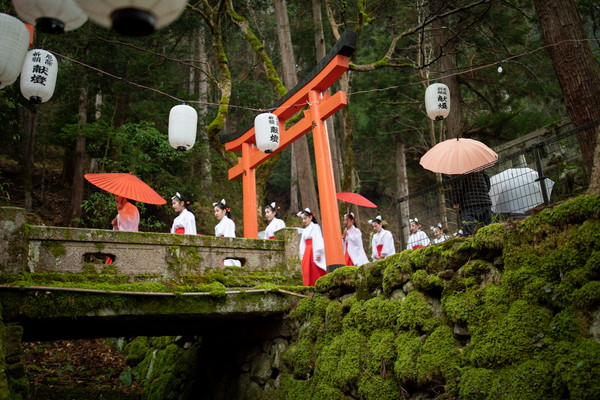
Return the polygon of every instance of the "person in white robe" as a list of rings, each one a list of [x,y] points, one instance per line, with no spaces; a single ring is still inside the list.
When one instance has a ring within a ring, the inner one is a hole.
[[[410,224],[410,231],[411,233],[408,239],[407,249],[415,249],[428,246],[431,244],[429,237],[424,232],[420,230],[421,226],[417,217],[409,220]]]
[[[215,227],[215,236],[220,237],[236,237],[235,228],[235,223],[231,218],[230,209],[226,205],[226,200],[222,199],[220,203],[212,203],[214,208],[214,216],[220,221]],[[234,259],[224,259],[222,263],[226,266],[241,266],[240,260]]]
[[[286,227],[285,222],[279,218],[279,208],[274,201],[272,203],[266,206],[264,210],[265,215],[265,219],[269,222],[265,230],[265,239],[275,239],[275,232],[282,229]]]
[[[368,263],[369,261],[365,252],[362,239],[362,233],[356,226],[354,213],[350,212],[344,216],[344,224],[345,226],[342,237],[343,241],[344,254],[346,265],[352,265],[359,266]]]
[[[443,224],[439,223],[435,226],[431,227],[434,236],[433,241],[434,244],[438,244],[443,242],[449,239],[451,237],[444,233]]]
[[[372,238],[372,255],[373,261],[381,260],[396,253],[395,246],[392,233],[382,227],[386,224],[385,223],[380,215],[375,218],[368,221],[372,226],[375,233]]]
[[[196,235],[197,233],[196,222],[194,214],[189,210],[191,202],[187,200],[178,192],[172,198],[172,207],[174,211],[178,213],[178,215],[174,220],[171,229],[171,233]]]
[[[299,253],[302,267],[303,283],[306,286],[314,286],[317,279],[323,276],[327,273],[325,252],[323,234],[315,216],[309,208],[306,208],[302,211],[298,212],[297,216],[302,217],[304,227],[299,245]]]

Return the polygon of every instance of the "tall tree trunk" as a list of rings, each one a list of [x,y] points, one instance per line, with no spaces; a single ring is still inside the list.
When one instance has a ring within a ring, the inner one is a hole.
[[[86,137],[82,132],[84,127],[87,123],[87,106],[89,99],[89,95],[87,87],[82,87],[80,90],[78,115],[79,115],[78,123],[79,129],[79,135],[74,146],[73,157],[73,173],[69,219],[67,222],[68,226],[79,226],[75,219],[81,216],[81,204],[83,200],[84,178],[84,161],[86,142]]]
[[[405,145],[399,134],[396,137],[396,157],[397,189],[397,198],[400,199],[409,195],[405,149]],[[399,225],[401,228],[399,232],[399,242],[400,247],[399,251],[402,251],[406,246],[406,239],[409,235],[409,221],[410,215],[409,201],[396,202],[397,214],[399,217]]]
[[[342,169],[342,159],[340,155],[339,142],[337,139],[336,134],[334,120],[335,114],[327,119],[326,124],[331,152],[333,170],[336,189],[337,192],[341,191],[341,181],[340,172]],[[314,28],[314,36],[316,52],[316,61],[319,62],[325,57],[327,52],[325,44],[324,31],[322,19],[322,7],[321,0],[312,0],[312,9]],[[331,92],[330,88],[327,92]]]
[[[569,115],[574,125],[579,126],[591,121],[600,119],[600,109],[597,103],[597,97],[600,92],[600,71],[587,40],[574,0],[533,0],[534,5],[539,18],[545,43],[553,63],[553,67],[558,79]],[[598,126],[581,132],[577,135],[587,172],[591,173],[594,162],[594,154],[598,133]],[[599,176],[592,176],[591,181],[597,180]],[[600,173],[600,169],[596,168],[594,173]]]
[[[433,46],[433,57],[439,59],[436,63],[436,76],[444,76],[453,73],[456,69],[456,57],[455,46],[451,36],[452,29],[449,28],[449,17],[445,17],[434,20],[432,24]],[[462,132],[461,99],[458,81],[458,75],[448,77],[444,77],[440,81],[448,87],[450,94],[450,111],[448,116],[444,121],[447,132],[446,137],[451,138],[460,137]],[[430,3],[430,14],[437,14],[448,11],[448,2],[440,0],[432,0]]]
[[[31,109],[27,105],[23,111],[23,129],[24,133],[23,138],[23,151],[20,158],[21,162],[21,168],[23,172],[25,208],[27,212],[31,212],[33,209],[33,162],[34,164],[33,150],[35,141],[36,125],[37,117],[35,109]]]
[[[207,46],[205,35],[204,27],[198,27],[197,56],[198,64],[207,70],[205,71],[196,70],[198,89],[198,98],[200,102],[198,106],[199,121],[200,125],[204,125],[208,117],[208,107],[207,105],[209,93],[208,79],[207,74],[210,72],[209,69]],[[196,145],[199,146],[198,155],[198,160],[200,164],[201,174],[202,189],[209,188],[212,184],[212,171],[210,159],[210,148],[208,139],[208,135],[205,129],[198,129],[199,138]]]
[[[298,176],[298,186],[302,203],[302,208],[308,207],[319,216],[320,216],[316,192],[310,159],[308,143],[305,135],[294,142],[292,157],[295,159]],[[297,84],[298,80],[296,70],[296,64],[293,52],[286,2],[285,0],[274,0],[279,46],[282,57],[283,79],[286,88],[291,89]]]

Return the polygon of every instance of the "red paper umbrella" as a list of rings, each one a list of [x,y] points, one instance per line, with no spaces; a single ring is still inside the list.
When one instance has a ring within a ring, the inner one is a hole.
[[[85,174],[84,177],[91,183],[96,186],[113,194],[137,201],[150,204],[164,204],[167,202],[148,185],[134,175],[127,173],[98,173],[96,174]]]
[[[369,200],[357,193],[349,192],[344,192],[340,193],[336,193],[336,198],[343,201],[360,206],[375,208],[378,207]]]
[[[449,139],[437,144],[424,154],[419,162],[424,168],[438,173],[451,174],[463,174],[494,163],[498,160],[498,155],[491,149],[483,143],[476,140],[465,138],[458,139]]]

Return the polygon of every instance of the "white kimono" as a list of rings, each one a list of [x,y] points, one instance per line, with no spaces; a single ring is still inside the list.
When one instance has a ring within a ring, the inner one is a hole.
[[[442,234],[442,236],[438,239],[439,238],[434,238],[433,241],[434,244],[438,244],[443,242],[450,238],[448,235]]]
[[[431,244],[430,240],[426,234],[423,231],[419,230],[418,231],[410,235],[408,240],[407,249],[411,249],[428,246]]]
[[[225,215],[219,222],[215,227],[215,236],[220,237],[236,237],[235,230],[235,223],[229,218]],[[231,259],[224,259],[223,262],[225,266],[241,266],[241,262],[239,260]]]
[[[322,234],[321,229],[319,225],[312,222],[302,231],[299,247],[299,255],[301,260],[302,260],[306,246],[305,240],[312,239],[313,260],[318,267],[326,272],[326,264],[324,248],[324,240]],[[317,261],[317,255],[320,255],[320,259]]]
[[[365,264],[369,262],[363,246],[362,237],[362,232],[355,226],[353,225],[349,228],[347,228],[347,233],[346,237],[343,241],[344,252],[347,252],[351,259],[354,265],[359,266]]]
[[[174,219],[171,230],[171,233],[176,233],[178,228],[183,228],[183,233],[186,234],[197,235],[195,216],[191,212],[186,209],[182,209],[184,210]]]
[[[383,259],[391,255],[395,254],[395,247],[393,237],[390,231],[388,231],[382,228],[380,232],[374,234],[372,238],[372,256],[373,260],[377,260],[376,256],[378,255],[377,247],[382,245],[381,256]]]
[[[270,239],[274,238],[275,232],[286,227],[285,222],[282,220],[275,217],[274,217],[266,228],[265,231],[265,237],[266,239]]]

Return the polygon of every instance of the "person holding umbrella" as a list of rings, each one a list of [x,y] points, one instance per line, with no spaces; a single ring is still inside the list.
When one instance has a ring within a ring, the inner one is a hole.
[[[265,238],[270,239],[275,239],[275,232],[286,227],[285,222],[279,218],[279,208],[274,201],[272,203],[266,206],[264,210],[266,219],[269,223],[265,230]]]
[[[324,251],[324,241],[321,229],[313,213],[308,207],[296,214],[301,218],[305,227],[302,233],[299,246],[299,254],[301,259],[303,282],[304,286],[314,286],[317,279],[326,275],[326,261]]]
[[[470,236],[479,228],[483,226],[488,225],[492,222],[492,201],[489,194],[491,187],[490,179],[485,170],[483,170],[453,177],[451,185],[452,186],[451,197],[453,203],[453,207],[458,211],[460,221],[464,236]]]
[[[115,199],[117,202],[117,216],[112,220],[113,230],[132,231],[138,231],[139,219],[139,212],[136,206],[129,201],[133,200],[149,204],[166,204],[165,200],[149,186],[131,173],[90,173],[84,175],[85,179],[92,184],[115,195]]]
[[[421,226],[417,217],[409,220],[410,225],[409,228],[411,233],[408,240],[407,249],[415,249],[428,246],[432,243],[426,233],[420,230]]]
[[[362,237],[362,233],[356,226],[354,213],[350,212],[344,216],[344,224],[345,226],[342,237],[343,241],[345,262],[348,266],[352,265],[359,266],[369,262],[363,246]]]
[[[178,213],[178,215],[174,220],[171,229],[171,233],[197,235],[196,223],[194,214],[190,210],[190,201],[186,200],[178,191],[172,198],[172,207],[174,211]]]
[[[113,230],[136,232],[138,232],[140,216],[138,208],[126,198],[115,194],[115,199],[117,203],[117,216],[112,221]]]
[[[373,261],[380,260],[396,253],[393,237],[391,232],[383,228],[385,224],[380,215],[375,218],[368,221],[372,226],[375,233],[372,239],[372,255]]]

